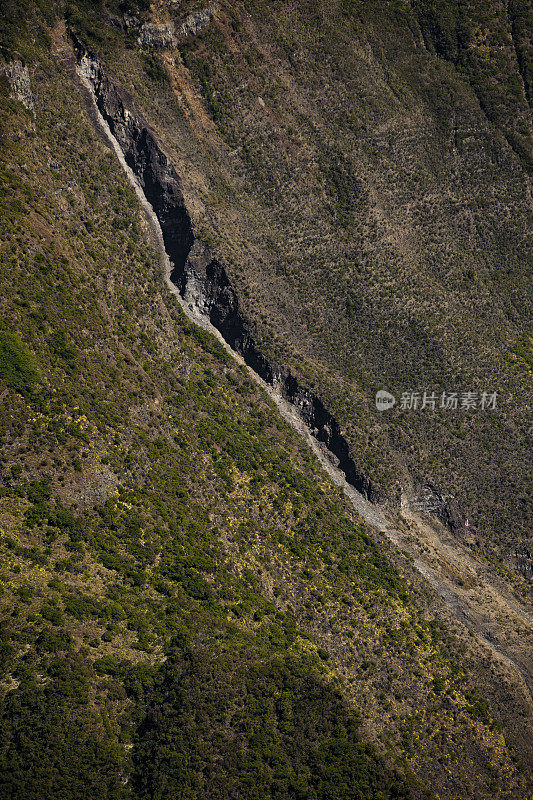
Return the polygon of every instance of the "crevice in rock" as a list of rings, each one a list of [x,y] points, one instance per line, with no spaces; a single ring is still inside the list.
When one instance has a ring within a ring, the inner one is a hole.
[[[171,278],[184,301],[209,320],[232,349],[267,383],[275,387],[286,400],[293,405],[313,437],[325,447],[331,460],[344,474],[347,482],[371,502],[382,499],[378,487],[358,468],[338,422],[316,395],[301,385],[288,368],[272,364],[260,350],[254,339],[252,326],[241,309],[238,297],[224,267],[207,244],[196,237],[185,203],[178,174],[170,161],[160,148],[154,135],[141,115],[132,111],[133,102],[127,93],[110,81],[96,58],[75,41],[78,69],[91,87],[97,107],[123,152],[125,160],[137,179],[160,224],[165,248],[171,263]]]
[[[435,546],[442,569],[436,571],[431,549],[429,557],[404,534],[393,528],[383,509],[375,501],[380,499],[378,490],[356,467],[337,422],[313,393],[301,386],[290,370],[273,366],[257,347],[249,324],[239,305],[237,296],[224,269],[207,244],[196,238],[175,170],[158,147],[155,138],[140,116],[132,114],[132,101],[108,81],[95,59],[78,47],[78,74],[91,99],[91,105],[98,124],[132,183],[155,234],[165,276],[171,291],[178,296],[187,315],[197,324],[219,335],[236,357],[249,365],[255,376],[272,396],[282,415],[306,440],[335,484],[342,488],[355,509],[373,528],[382,532],[396,547],[400,547],[412,558],[414,567],[440,595],[449,611],[504,663],[514,668],[525,692],[531,695],[530,669],[513,647],[501,639],[497,615],[486,614],[483,597],[493,598],[495,591],[511,613],[518,613],[521,619],[528,620],[527,613],[512,602],[488,581],[481,599],[458,589],[447,565],[455,565],[456,559],[447,557],[449,545],[440,541],[438,532],[431,526],[431,538],[436,533],[438,541]],[[449,498],[429,484],[421,487],[426,513],[435,513],[446,524],[450,525],[452,509],[447,509]],[[416,514],[416,505],[408,499],[402,505],[402,516],[425,542],[428,522]],[[459,511],[455,516],[459,523],[466,521]],[[148,201],[145,188],[154,203],[153,207]],[[154,208],[159,208],[160,218],[156,214]],[[110,114],[115,107],[116,117]]]

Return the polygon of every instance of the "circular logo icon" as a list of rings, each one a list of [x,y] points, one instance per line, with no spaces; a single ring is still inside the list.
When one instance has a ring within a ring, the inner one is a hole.
[[[390,409],[394,406],[396,401],[394,396],[385,390],[381,390],[376,393],[375,402],[377,410],[381,412]]]

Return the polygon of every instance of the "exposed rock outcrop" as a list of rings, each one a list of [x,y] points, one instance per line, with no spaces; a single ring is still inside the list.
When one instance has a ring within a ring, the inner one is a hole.
[[[21,103],[27,109],[33,113],[35,113],[33,96],[29,71],[28,67],[19,60],[16,59],[9,62],[3,66],[2,70],[7,76],[11,89],[12,96]]]
[[[212,3],[207,7],[191,14],[180,24],[173,20],[163,23],[146,23],[142,25],[137,41],[140,48],[144,50],[170,49],[178,46],[179,42],[196,35],[206,30],[219,9],[219,3]]]
[[[454,535],[465,536],[470,524],[467,516],[454,496],[448,494],[444,494],[436,487],[430,484],[426,484],[417,491],[414,506],[417,510],[429,515],[435,517],[449,529]]]
[[[215,16],[219,8],[219,4],[215,2],[211,4],[206,8],[195,13],[190,14],[185,21],[180,27],[178,33],[180,37],[185,38],[192,35],[196,35],[204,31],[209,25],[213,16]]]
[[[165,24],[147,23],[142,26],[137,41],[141,49],[146,50],[169,48],[175,47],[176,43],[175,28],[175,24],[173,21]]]
[[[296,408],[312,435],[325,446],[331,459],[344,473],[347,481],[372,502],[380,499],[380,489],[358,468],[338,422],[318,397],[301,385],[289,369],[271,363],[260,350],[254,338],[253,327],[240,306],[238,297],[224,267],[206,243],[196,238],[190,217],[186,208],[179,178],[174,167],[159,147],[156,139],[141,115],[133,113],[130,99],[108,79],[95,59],[78,49],[79,68],[92,87],[98,108],[123,151],[125,159],[141,186],[159,221],[166,249],[172,265],[171,278],[184,300],[209,319],[225,340],[263,380],[272,385]]]

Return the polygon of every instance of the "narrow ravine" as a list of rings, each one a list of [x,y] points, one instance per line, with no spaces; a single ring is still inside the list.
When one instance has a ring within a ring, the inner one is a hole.
[[[208,245],[196,237],[181,189],[180,180],[173,165],[162,151],[149,127],[140,115],[132,112],[125,94],[107,78],[98,61],[82,51],[78,51],[78,72],[91,92],[101,117],[122,153],[122,163],[129,167],[157,219],[165,251],[170,263],[166,279],[176,286],[180,296],[191,310],[211,323],[220,333],[225,341],[263,381],[272,386],[292,405],[298,408],[300,415],[314,437],[323,444],[350,484],[365,497],[374,502],[380,500],[380,492],[376,484],[363,473],[354,460],[337,420],[316,395],[301,385],[290,369],[271,363],[254,340],[253,326],[244,313],[235,290],[224,267]]]
[[[355,509],[366,522],[411,557],[414,567],[441,597],[449,610],[494,655],[514,671],[526,697],[531,701],[533,684],[531,666],[526,659],[518,659],[506,644],[504,636],[497,636],[498,622],[484,607],[483,596],[478,604],[467,593],[459,591],[445,573],[435,569],[434,563],[417,546],[418,538],[422,541],[428,524],[408,508],[405,518],[415,533],[411,537],[396,529],[388,518],[389,512],[377,503],[380,498],[379,490],[356,466],[338,423],[314,394],[300,385],[290,370],[271,365],[258,348],[225,269],[207,244],[196,239],[174,167],[159,147],[153,134],[140,115],[135,115],[127,105],[124,94],[109,81],[97,60],[77,45],[77,73],[90,98],[94,121],[112,148],[136,193],[150,226],[159,252],[161,267],[167,287],[177,299],[189,320],[213,334],[237,362],[246,366],[252,378],[269,394],[283,416],[307,442],[334,483],[342,489]],[[506,616],[525,618],[531,628],[531,619],[522,608],[518,614],[509,600],[489,583],[486,596],[500,604]],[[446,546],[439,547],[438,534],[432,529],[437,560],[446,560]]]

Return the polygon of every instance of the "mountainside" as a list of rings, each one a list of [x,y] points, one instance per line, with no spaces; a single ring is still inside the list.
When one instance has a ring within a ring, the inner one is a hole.
[[[532,20],[529,3],[387,2],[263,3],[129,2],[3,3],[0,46],[2,321],[0,328],[1,687],[0,797],[13,798],[480,798],[531,797],[531,506],[528,428],[531,394],[531,329]],[[392,392],[396,404],[384,412],[375,408],[377,390]]]

